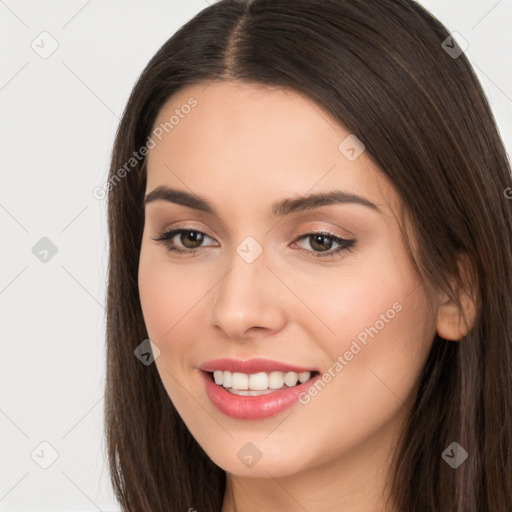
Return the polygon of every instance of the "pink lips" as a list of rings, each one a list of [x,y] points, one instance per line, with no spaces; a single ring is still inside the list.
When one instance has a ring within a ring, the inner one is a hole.
[[[295,372],[299,373],[308,371],[311,372],[317,371],[314,369],[301,367],[267,359],[259,358],[243,360],[225,358],[206,362],[198,368],[206,372],[211,372],[218,370],[251,374],[261,372],[270,372],[274,371],[289,372]]]
[[[214,406],[222,413],[233,418],[242,419],[261,419],[276,415],[290,407],[297,402],[300,395],[306,392],[309,387],[313,385],[320,376],[320,373],[314,376],[306,382],[290,388],[286,387],[264,395],[256,396],[247,396],[237,395],[229,392],[223,387],[216,384],[212,379],[211,372],[218,370],[250,374],[255,373],[276,371],[289,372],[293,371],[299,373],[308,371],[312,373],[316,370],[265,359],[236,360],[234,359],[220,359],[211,361],[200,366],[201,374],[204,382],[207,395]]]

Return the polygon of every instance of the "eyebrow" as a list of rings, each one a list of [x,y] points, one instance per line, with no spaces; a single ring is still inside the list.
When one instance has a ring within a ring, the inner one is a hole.
[[[311,194],[294,198],[289,198],[278,201],[272,204],[271,211],[274,216],[284,216],[292,213],[315,209],[324,206],[339,204],[355,204],[365,206],[379,212],[380,210],[377,205],[367,199],[354,194],[348,193],[341,190],[335,190],[324,193]],[[214,208],[205,198],[180,190],[170,188],[166,186],[159,186],[145,196],[145,205],[158,200],[162,200],[181,205],[204,212],[217,215]]]

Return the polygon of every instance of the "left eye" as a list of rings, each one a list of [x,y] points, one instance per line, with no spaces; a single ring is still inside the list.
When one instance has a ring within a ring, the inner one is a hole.
[[[180,228],[160,233],[158,237],[153,239],[164,244],[168,250],[178,253],[186,253],[190,254],[194,253],[203,246],[205,239],[214,240],[202,231]],[[311,256],[318,257],[332,256],[341,251],[351,249],[355,242],[353,239],[345,239],[329,233],[319,232],[314,233],[308,233],[301,236],[291,245],[296,245],[297,241],[301,241],[309,239],[309,245],[313,250],[306,249],[302,247],[301,250],[311,253]],[[173,239],[178,238],[180,245],[177,245]],[[334,244],[339,245],[333,249]]]
[[[313,253],[312,256],[319,257],[332,256],[337,253],[344,250],[350,250],[356,241],[352,239],[345,239],[329,233],[323,233],[319,232],[317,233],[308,233],[298,238],[299,241],[305,240],[309,240],[309,246],[314,249],[313,251],[305,250]],[[339,245],[332,250],[333,244]]]

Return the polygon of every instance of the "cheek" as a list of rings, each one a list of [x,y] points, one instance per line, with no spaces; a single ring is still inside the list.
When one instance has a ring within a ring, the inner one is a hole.
[[[341,363],[333,369],[338,369],[336,384],[331,388],[333,401],[336,396],[343,396],[344,405],[348,410],[356,412],[363,423],[377,427],[391,418],[414,394],[434,337],[435,326],[428,314],[426,297],[421,286],[417,286],[417,282],[402,275],[390,273],[395,279],[387,279],[378,286],[347,288],[348,295],[339,294],[337,306],[342,308],[336,324],[337,340],[325,348],[332,360]]]
[[[310,338],[324,344],[327,351],[333,358],[349,348],[351,340],[358,339],[362,343],[383,332],[394,330],[396,334],[406,327],[404,335],[410,334],[410,326],[403,322],[404,318],[413,316],[415,322],[423,317],[422,304],[416,304],[418,292],[413,292],[419,280],[408,266],[396,267],[381,258],[378,264],[358,263],[340,267],[336,269],[323,269],[307,277],[301,276],[300,280],[288,270],[287,282],[293,282],[294,286],[293,291],[300,301],[290,301],[290,305],[297,304],[288,311],[294,316],[294,320],[309,331]],[[305,304],[310,311],[305,311]]]
[[[317,293],[314,304],[318,307],[323,303],[323,309],[316,310],[334,331],[335,335],[327,333],[314,339],[327,355],[322,375],[325,385],[315,396],[305,397],[307,413],[304,422],[312,428],[317,428],[317,418],[329,418],[321,439],[332,438],[331,450],[343,452],[348,446],[360,443],[374,431],[391,432],[403,419],[417,390],[417,384],[429,352],[434,333],[434,327],[426,314],[427,303],[422,289],[412,277],[393,273],[390,268],[384,279],[378,279],[379,274],[360,276],[352,281],[346,278],[335,294]],[[327,460],[330,456],[320,442],[315,439],[312,450],[323,454]],[[337,432],[345,432],[342,437]]]
[[[192,279],[176,265],[171,264],[167,258],[164,251],[158,251],[151,248],[146,249],[142,246],[138,276],[139,293],[143,315],[149,337],[157,343],[167,343],[179,326],[188,319],[187,313],[199,299],[204,290],[200,279]]]
[[[163,332],[171,326],[172,317],[177,302],[176,298],[176,294],[171,292],[170,284],[167,274],[161,272],[159,266],[151,263],[146,259],[141,257],[138,280],[139,284],[139,291],[142,310],[149,337],[155,340],[160,338]]]
[[[341,393],[358,411],[365,403],[367,411],[374,411],[376,399],[389,406],[388,399],[392,401],[398,396],[405,399],[411,392],[423,368],[435,334],[435,322],[429,314],[428,302],[420,280],[406,254],[387,250],[371,257],[363,264],[351,265],[340,269],[336,276],[318,273],[313,280],[301,282],[294,291],[306,304],[310,304],[316,316],[308,313],[297,320],[327,355],[324,372],[329,372],[336,384],[326,386],[332,390],[334,401],[336,393]]]

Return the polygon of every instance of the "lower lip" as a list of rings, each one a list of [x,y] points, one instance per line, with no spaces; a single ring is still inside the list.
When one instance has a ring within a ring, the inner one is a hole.
[[[308,388],[313,385],[320,376],[319,374],[305,382],[294,387],[277,390],[267,394],[258,396],[246,396],[236,395],[227,391],[223,387],[216,384],[212,379],[210,373],[201,371],[201,374],[204,380],[207,394],[211,402],[216,406],[219,411],[228,416],[239,419],[260,419],[274,416],[287,409],[298,402],[299,396],[303,393],[307,392]]]

